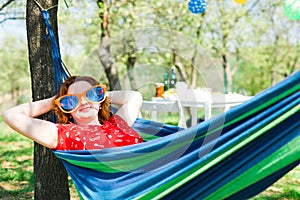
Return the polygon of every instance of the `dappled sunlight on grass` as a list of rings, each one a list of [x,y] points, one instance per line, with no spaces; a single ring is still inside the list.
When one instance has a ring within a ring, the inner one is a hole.
[[[30,140],[10,130],[3,124],[1,124],[0,143],[0,159],[1,163],[0,174],[0,199],[32,199],[33,197],[34,184],[33,165],[33,142]]]
[[[283,177],[274,184],[268,188],[260,194],[253,198],[252,200],[299,200],[300,198],[300,165],[298,166]]]

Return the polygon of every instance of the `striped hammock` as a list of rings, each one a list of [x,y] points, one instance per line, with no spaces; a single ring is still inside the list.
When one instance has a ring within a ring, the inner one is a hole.
[[[178,127],[142,119],[138,119],[133,126],[143,137],[146,142],[140,144],[122,147],[89,151],[54,151],[55,155],[60,158],[73,181],[82,199],[209,199],[245,199],[253,196],[264,190],[300,163],[300,75],[300,71],[276,85],[257,95],[252,99],[212,119],[187,129],[182,129]]]
[[[143,137],[146,142],[129,146],[89,151],[53,151],[62,161],[74,183],[81,199],[203,199],[245,199],[258,194],[300,163],[300,72],[300,70],[277,85],[267,89],[250,100],[232,109],[225,113],[191,128],[185,129],[142,119],[138,119],[133,126]],[[49,20],[49,13],[45,10],[41,11],[48,30],[52,45],[52,56],[53,60],[55,91],[69,74],[61,60],[58,47]]]

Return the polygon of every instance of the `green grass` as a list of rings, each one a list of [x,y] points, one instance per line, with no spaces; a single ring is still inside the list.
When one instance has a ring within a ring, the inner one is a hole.
[[[300,165],[298,165],[298,166],[288,173],[273,185],[263,192],[252,199],[253,200],[284,200],[282,199],[289,200],[299,200],[300,198]]]
[[[1,163],[0,174],[0,199],[33,199],[34,182],[33,165],[33,142],[14,132],[1,122],[0,123],[0,159]],[[277,182],[266,190],[252,199],[253,200],[263,200],[300,199],[300,166],[299,166],[287,174]],[[71,200],[78,199],[77,193],[71,181],[70,180],[71,196]],[[175,123],[175,118],[171,117],[167,117],[170,123]]]
[[[33,195],[34,186],[33,163],[33,142],[19,135],[8,129],[8,127],[1,124],[0,143],[0,159],[1,163],[0,174],[0,199],[31,199]]]

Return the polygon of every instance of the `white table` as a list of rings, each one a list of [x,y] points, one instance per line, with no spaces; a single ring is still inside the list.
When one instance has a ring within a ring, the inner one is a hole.
[[[150,111],[151,113],[151,120],[156,121],[157,121],[157,112],[178,112],[179,114],[180,120],[179,118],[178,126],[180,127],[187,128],[184,115],[184,112],[181,105],[180,106],[180,102],[176,100],[168,100],[160,99],[162,100],[143,101],[141,109],[145,111]]]
[[[211,113],[212,105],[211,101],[206,100],[200,101],[180,100],[182,108],[183,107],[187,107],[191,109],[191,124],[192,126],[197,124],[198,116],[198,108],[204,108],[204,120],[207,120],[211,118]]]
[[[191,126],[195,126],[197,124],[198,116],[198,108],[204,108],[204,119],[207,120],[212,117],[212,108],[217,108],[224,107],[224,112],[228,111],[232,107],[238,105],[252,98],[252,97],[235,94],[211,94],[211,98],[207,98],[201,99],[202,98],[192,99],[183,99],[181,96],[181,99],[165,100],[166,99],[147,101],[143,101],[142,110],[146,110],[151,112],[151,119],[155,121],[157,120],[157,112],[173,112],[177,111],[180,115],[179,125],[182,127],[186,127],[183,109],[182,107],[187,107],[191,109]]]
[[[211,98],[199,99],[192,100],[180,99],[181,104],[183,107],[187,107],[191,108],[191,125],[193,126],[197,124],[198,114],[198,108],[204,108],[204,114],[205,112],[204,119],[206,120],[210,119],[212,115],[211,112],[212,112],[212,108],[218,108],[222,107],[224,108],[224,112],[228,111],[230,108],[238,105],[252,98],[251,96],[245,96],[238,94],[213,94],[212,93]]]

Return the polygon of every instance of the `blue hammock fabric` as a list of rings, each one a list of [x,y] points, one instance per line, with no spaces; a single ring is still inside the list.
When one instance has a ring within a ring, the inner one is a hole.
[[[54,151],[55,155],[60,158],[72,179],[82,199],[178,199],[244,199],[258,194],[300,163],[300,79],[300,71],[282,82],[262,92],[249,101],[223,114],[189,129],[182,129],[178,127],[142,119],[138,119],[133,126],[145,138],[145,142],[140,144],[122,147],[89,151]]]
[[[229,199],[245,199],[253,196],[261,192],[300,163],[300,76],[300,70],[280,83],[268,89],[241,105],[236,107],[225,113],[191,128],[183,129],[178,127],[138,118],[132,127],[144,137],[145,143],[129,146],[89,151],[53,151],[56,156],[60,158],[73,181],[78,191],[79,196],[83,199]],[[49,32],[51,41],[55,88],[57,89],[66,77],[70,75],[61,60],[58,47],[49,20],[49,13],[43,10],[42,14]]]

